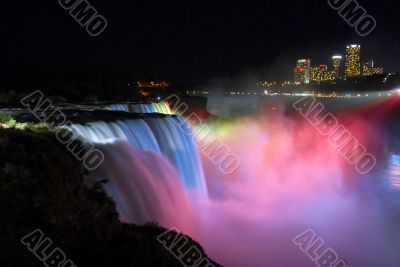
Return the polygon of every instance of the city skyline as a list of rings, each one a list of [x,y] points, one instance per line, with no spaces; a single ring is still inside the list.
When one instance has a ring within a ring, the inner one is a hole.
[[[366,60],[362,55],[362,46],[359,44],[348,44],[346,48],[344,56],[338,53],[332,56],[330,64],[319,63],[315,65],[315,63],[311,58],[303,59],[298,59],[294,71],[294,84],[299,85],[304,84],[308,84],[311,82],[319,83],[328,81],[343,80],[360,77],[370,76],[384,73],[384,68],[380,66],[376,66],[374,58]]]

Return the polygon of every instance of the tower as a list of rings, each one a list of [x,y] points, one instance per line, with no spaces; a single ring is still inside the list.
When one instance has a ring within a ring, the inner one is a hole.
[[[334,69],[335,75],[335,79],[339,79],[340,77],[340,68],[341,66],[342,56],[338,55],[332,57],[332,61]]]
[[[295,76],[294,81],[297,84],[309,84],[310,80],[310,73],[311,63],[311,59],[301,59],[297,61],[296,67],[294,71]]]
[[[346,78],[350,78],[357,77],[361,76],[360,54],[361,50],[361,45],[348,45],[346,49],[345,76]]]

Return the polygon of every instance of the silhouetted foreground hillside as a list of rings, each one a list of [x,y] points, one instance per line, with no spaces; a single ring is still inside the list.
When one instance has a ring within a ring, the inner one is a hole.
[[[49,133],[37,133],[0,128],[0,211],[1,217],[0,266],[6,267],[31,266],[45,266],[40,260],[21,243],[20,239],[37,228],[44,232],[44,236],[52,240],[54,245],[64,251],[67,258],[72,260],[77,266],[169,266],[184,266],[171,255],[156,239],[158,235],[162,234],[166,230],[155,225],[140,226],[121,224],[114,203],[98,188],[89,189],[84,186],[82,180],[84,170],[78,161]],[[198,244],[191,240],[189,245],[194,245],[203,250]]]

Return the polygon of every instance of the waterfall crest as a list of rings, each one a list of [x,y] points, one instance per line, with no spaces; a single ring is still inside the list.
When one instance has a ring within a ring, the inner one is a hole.
[[[116,104],[109,106],[109,109],[116,111],[121,111],[133,113],[156,113],[163,114],[172,115],[173,113],[167,103],[146,103],[144,104]]]

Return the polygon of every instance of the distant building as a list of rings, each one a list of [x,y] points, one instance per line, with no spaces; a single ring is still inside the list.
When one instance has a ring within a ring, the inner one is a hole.
[[[141,82],[139,81],[135,83],[138,88],[166,88],[170,87],[170,85],[169,83],[165,81],[161,81],[155,82],[154,81],[148,82]]]
[[[357,77],[361,76],[361,66],[360,61],[361,45],[348,45],[346,49],[346,53],[345,72],[345,77],[348,78]]]
[[[320,67],[312,67],[311,69],[311,73],[310,80],[313,82],[320,82],[321,80],[321,71]]]
[[[333,56],[332,59],[332,63],[334,68],[335,74],[335,79],[339,79],[341,75],[340,76],[341,66],[342,56],[336,55],[338,56]]]
[[[171,86],[169,82],[163,81],[152,81],[148,82],[148,81],[144,82],[142,81],[138,81],[133,83],[128,83],[128,87],[133,88],[134,92],[135,92],[144,97],[157,96],[165,94]]]
[[[333,69],[333,71],[329,71],[327,65],[320,65],[317,67],[313,67],[311,68],[311,72],[310,81],[318,83],[328,81],[334,81],[336,78],[336,73]]]
[[[295,84],[309,84],[310,80],[310,76],[311,60],[309,59],[301,59],[297,61],[296,67],[294,71],[294,80]]]
[[[371,59],[363,64],[363,76],[369,76],[383,74],[384,71],[382,67],[379,67],[375,66],[374,61],[375,60]]]

